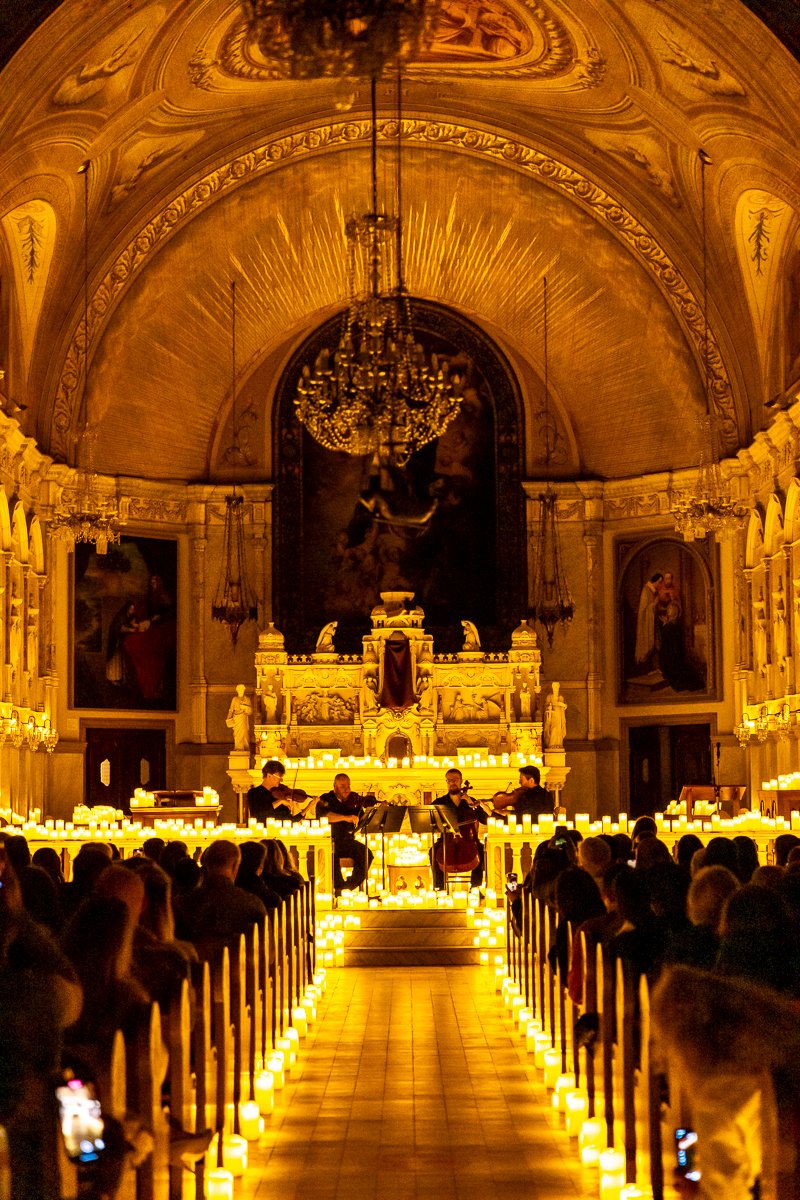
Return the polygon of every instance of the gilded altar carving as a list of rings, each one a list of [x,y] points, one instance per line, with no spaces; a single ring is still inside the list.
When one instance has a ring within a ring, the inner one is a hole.
[[[714,407],[720,419],[724,449],[738,445],[738,422],[729,379],[713,330],[706,331],[701,304],[673,261],[654,236],[622,203],[592,180],[529,145],[503,135],[453,122],[408,118],[402,122],[405,144],[435,144],[451,151],[481,156],[531,175],[575,201],[601,223],[610,227],[658,282],[701,358],[708,338],[708,368]],[[369,141],[372,132],[368,120],[350,119],[274,138],[209,173],[173,198],[166,207],[130,240],[107,271],[90,300],[87,329],[90,353],[108,316],[130,283],[164,242],[223,195],[294,159]],[[83,357],[82,321],[77,318],[63,364],[52,411],[52,453],[67,457]],[[378,137],[385,141],[396,141],[396,119],[378,121]]]
[[[513,633],[509,652],[486,654],[479,649],[480,630],[464,621],[472,649],[455,655],[435,655],[432,636],[425,632],[424,611],[414,603],[413,593],[384,593],[371,614],[371,631],[364,637],[362,655],[336,656],[332,647],[333,629],[324,630],[323,650],[310,656],[287,656],[280,633],[273,627],[260,635],[256,661],[257,686],[264,721],[254,730],[263,754],[267,745],[288,755],[303,755],[317,748],[334,748],[344,756],[388,757],[391,746],[404,745],[408,756],[458,753],[459,747],[485,747],[489,753],[501,754],[517,749],[537,754],[541,746],[541,720],[535,712],[540,685],[541,656],[536,632],[524,619]],[[410,701],[394,709],[383,701],[385,643],[397,644],[398,640],[407,642],[407,668],[411,677]]]

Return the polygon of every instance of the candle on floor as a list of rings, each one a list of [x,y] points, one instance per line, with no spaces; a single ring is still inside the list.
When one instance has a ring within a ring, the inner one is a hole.
[[[545,1051],[544,1056],[544,1080],[545,1086],[549,1089],[553,1089],[561,1072],[561,1068],[562,1056],[561,1051],[552,1048]]]
[[[544,1069],[545,1063],[545,1053],[552,1048],[552,1040],[550,1034],[539,1033],[534,1036],[534,1065],[540,1069]]]
[[[586,1165],[597,1165],[605,1140],[605,1133],[604,1122],[595,1118],[591,1118],[584,1121],[581,1127],[579,1135],[579,1152],[582,1163]]]
[[[537,1019],[533,1018],[528,1021],[525,1032],[526,1048],[529,1053],[534,1053],[535,1049],[535,1042],[536,1036],[541,1034],[541,1022]]]
[[[225,1169],[229,1171],[234,1179],[242,1176],[247,1167],[248,1149],[246,1139],[242,1136],[230,1134],[225,1137],[223,1144],[223,1161]]]
[[[284,1055],[284,1067],[285,1071],[290,1072],[296,1061],[296,1054],[293,1048],[292,1043],[288,1036],[276,1039],[276,1047],[278,1051],[282,1051]]]
[[[207,1200],[233,1200],[233,1176],[230,1171],[222,1169],[214,1169],[206,1172],[205,1179]]]
[[[625,1175],[625,1155],[619,1150],[610,1148],[601,1152],[599,1158],[600,1180],[600,1200],[620,1200],[620,1194],[626,1182]]]
[[[248,1141],[258,1140],[261,1131],[260,1110],[257,1101],[250,1101],[239,1104],[239,1123],[242,1137]]]
[[[273,1075],[273,1084],[274,1090],[278,1090],[284,1087],[285,1077],[285,1072],[284,1068],[285,1060],[282,1052],[276,1052],[268,1057],[267,1064],[268,1071]]]
[[[262,1115],[267,1115],[273,1112],[274,1106],[274,1078],[271,1072],[267,1070],[263,1070],[256,1076],[255,1085],[255,1097],[259,1110]]]
[[[300,1038],[306,1037],[308,1030],[308,1019],[305,1007],[298,1006],[292,1009],[292,1026],[297,1032]]]
[[[576,1080],[574,1073],[565,1073],[559,1075],[555,1082],[555,1086],[552,1098],[552,1107],[560,1112],[566,1112],[566,1098],[567,1094],[575,1089]]]
[[[588,1100],[585,1094],[579,1090],[574,1090],[567,1093],[565,1098],[566,1128],[567,1135],[571,1137],[578,1137],[580,1133],[588,1111]]]
[[[632,1184],[628,1184],[620,1191],[620,1200],[653,1200],[653,1191],[651,1187]]]

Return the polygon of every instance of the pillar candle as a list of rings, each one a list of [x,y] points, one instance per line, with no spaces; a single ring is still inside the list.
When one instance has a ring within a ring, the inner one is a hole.
[[[545,1063],[545,1055],[552,1047],[552,1040],[550,1034],[540,1033],[534,1034],[534,1065],[540,1069],[544,1069]]]
[[[308,1028],[308,1021],[306,1012],[304,1007],[299,1006],[292,1009],[292,1026],[296,1031],[299,1037],[303,1038],[307,1036]]]
[[[538,1035],[541,1035],[541,1022],[537,1019],[532,1019],[528,1021],[526,1032],[526,1048],[529,1053],[534,1053],[535,1049],[535,1040]]]
[[[290,1072],[296,1061],[296,1054],[293,1049],[292,1043],[287,1035],[283,1037],[276,1039],[276,1048],[284,1053],[284,1070]]]
[[[222,1169],[214,1169],[206,1172],[205,1179],[207,1200],[233,1200],[233,1176],[230,1171]]]
[[[552,1100],[552,1107],[560,1112],[566,1112],[566,1098],[567,1094],[575,1089],[576,1080],[574,1073],[565,1073],[558,1076],[556,1080]]]
[[[588,1101],[586,1096],[581,1090],[575,1090],[567,1093],[565,1100],[566,1122],[566,1131],[569,1137],[578,1137],[580,1133],[588,1111]]]
[[[632,1184],[628,1184],[620,1191],[620,1200],[653,1200],[653,1192],[651,1187]]]
[[[616,1149],[610,1148],[601,1152],[599,1157],[600,1179],[600,1200],[620,1200],[620,1194],[626,1182],[625,1175],[625,1155]]]
[[[273,1112],[274,1104],[274,1077],[270,1071],[264,1070],[259,1073],[256,1077],[255,1084],[255,1097],[259,1110],[262,1115],[267,1115]]]
[[[544,1083],[547,1088],[553,1089],[561,1072],[561,1062],[562,1060],[561,1051],[552,1048],[545,1051],[544,1056]]]
[[[279,1090],[284,1087],[285,1078],[284,1063],[285,1061],[283,1053],[276,1053],[269,1056],[267,1063],[268,1070],[273,1076],[273,1084],[274,1090]]]
[[[248,1101],[239,1105],[239,1120],[241,1135],[247,1141],[254,1141],[258,1140],[261,1130],[259,1103],[252,1101]]]
[[[605,1139],[605,1131],[604,1122],[594,1117],[583,1122],[579,1135],[579,1152],[582,1163],[586,1165],[597,1164]]]

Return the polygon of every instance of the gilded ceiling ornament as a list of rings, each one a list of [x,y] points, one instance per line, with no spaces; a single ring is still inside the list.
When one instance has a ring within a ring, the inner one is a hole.
[[[32,214],[28,213],[17,219],[17,226],[20,233],[22,258],[27,282],[31,285],[35,280],[36,274],[41,264],[41,257],[44,235],[44,225],[42,221],[37,220]]]
[[[143,176],[187,149],[190,143],[185,141],[155,147],[142,157],[128,173],[120,177],[119,181],[112,187],[109,200],[108,208],[112,207],[121,201],[136,188]]]
[[[689,76],[692,86],[711,95],[738,97],[746,97],[746,91],[738,81],[729,73],[720,68],[716,60],[699,58],[688,51],[678,40],[677,36],[661,32],[660,36],[669,53],[662,55],[662,62],[676,67]]]
[[[471,77],[547,79],[565,75],[579,65],[583,68],[584,87],[595,86],[603,76],[605,64],[599,50],[591,46],[584,61],[579,60],[575,40],[567,26],[551,8],[534,0],[519,0],[515,3],[503,3],[499,0],[441,0],[439,18],[433,30],[431,44],[414,59],[405,63],[404,72],[409,79],[440,79],[443,72],[454,75],[466,71]],[[285,78],[285,69],[281,63],[267,61],[249,34],[245,20],[236,19],[223,40],[219,58],[214,64],[230,77],[253,82]]]
[[[139,56],[140,48],[136,45],[145,30],[140,29],[119,44],[103,59],[97,62],[86,62],[63,79],[52,98],[52,102],[59,106],[67,106],[78,105],[100,93],[105,87],[108,81],[120,71],[132,65]]]
[[[403,141],[440,147],[446,153],[467,153],[512,166],[524,175],[531,176],[578,203],[588,214],[614,232],[657,282],[690,337],[700,361],[706,341],[702,307],[679,270],[652,233],[611,194],[578,171],[529,145],[504,136],[454,122],[408,119],[403,121]],[[339,149],[358,142],[367,143],[371,135],[369,119],[341,121],[273,139],[214,170],[185,189],[131,239],[102,278],[89,305],[89,348],[93,346],[100,330],[127,287],[152,256],[179,229],[210,206],[240,186],[290,161]],[[64,456],[68,447],[80,361],[78,320],[62,369],[54,401],[50,453]],[[710,389],[725,448],[738,446],[738,423],[729,378],[712,332],[708,336]],[[378,139],[396,140],[396,121],[378,121]]]

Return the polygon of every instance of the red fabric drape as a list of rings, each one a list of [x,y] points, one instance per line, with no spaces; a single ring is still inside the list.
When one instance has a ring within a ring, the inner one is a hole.
[[[383,684],[380,700],[381,705],[393,709],[404,709],[410,707],[415,701],[412,673],[412,661],[410,643],[405,636],[393,637],[385,641]]]

